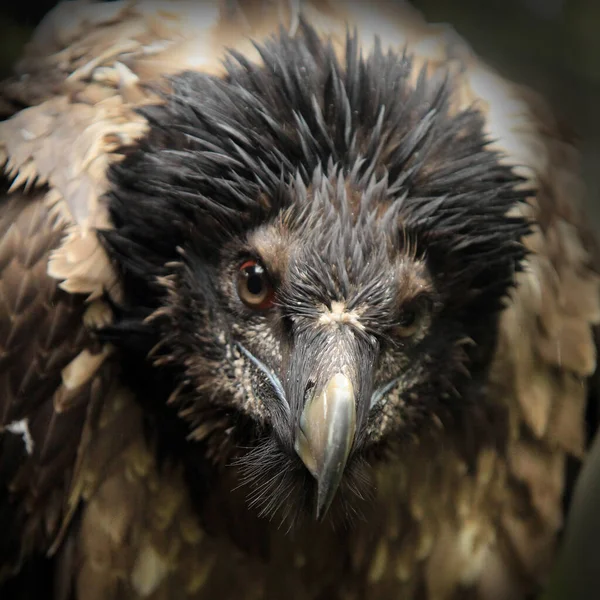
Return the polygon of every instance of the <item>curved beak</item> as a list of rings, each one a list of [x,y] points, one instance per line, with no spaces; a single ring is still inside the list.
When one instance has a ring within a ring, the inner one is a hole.
[[[356,429],[356,406],[353,386],[348,377],[341,373],[337,373],[332,377],[321,391],[310,399],[304,407],[296,434],[295,450],[309,471],[317,481],[317,499],[316,516],[319,520],[325,515],[331,504],[341,481],[354,438]]]

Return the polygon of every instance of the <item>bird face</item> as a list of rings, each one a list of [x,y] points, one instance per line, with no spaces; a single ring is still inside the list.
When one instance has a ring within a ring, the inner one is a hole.
[[[239,396],[239,408],[263,416],[272,445],[296,468],[299,459],[316,481],[316,511],[319,516],[326,512],[341,481],[348,460],[379,437],[385,436],[394,419],[388,416],[408,412],[402,398],[418,384],[435,310],[436,294],[425,264],[400,243],[393,205],[382,211],[382,188],[361,193],[353,189],[338,169],[329,177],[318,170],[308,190],[300,179],[288,187],[289,204],[267,224],[252,229],[240,240],[232,241],[219,263],[215,294],[220,314],[215,320],[225,324],[222,335],[230,349],[226,359],[233,365],[231,384],[238,387],[239,373],[246,382]],[[197,324],[196,328],[208,329],[208,323]],[[400,420],[412,418],[407,413]]]
[[[498,313],[524,254],[521,238],[529,231],[526,221],[506,214],[531,193],[518,187],[520,181],[487,146],[479,113],[450,111],[452,81],[424,74],[410,85],[411,62],[405,55],[383,54],[377,46],[369,59],[359,58],[357,40],[349,37],[344,66],[308,26],[294,40],[283,34],[260,50],[264,65],[254,67],[239,56],[227,62],[228,76],[222,79],[194,73],[176,77],[163,105],[142,109],[150,125],[150,134],[111,171],[110,209],[115,229],[103,233],[107,248],[123,274],[127,303],[112,330],[112,341],[136,340],[135,352],[149,356],[150,376],[168,372],[169,403],[188,424],[194,439],[209,446],[208,455],[226,464],[246,446],[239,464],[253,490],[249,499],[267,514],[294,504],[313,507],[318,517],[324,516],[335,497],[356,488],[364,461],[371,461],[376,450],[420,433],[424,425],[463,412],[482,387],[495,340]]]

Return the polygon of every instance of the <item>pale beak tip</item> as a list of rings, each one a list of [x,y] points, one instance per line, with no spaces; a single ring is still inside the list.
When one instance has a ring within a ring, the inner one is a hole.
[[[317,489],[316,513],[315,517],[317,521],[322,521],[327,513],[334,499],[339,483],[333,484],[332,486],[331,482],[324,482],[318,481]]]

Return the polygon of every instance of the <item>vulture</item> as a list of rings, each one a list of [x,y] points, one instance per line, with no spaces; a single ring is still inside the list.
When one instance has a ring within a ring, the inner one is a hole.
[[[599,253],[583,209],[586,195],[575,138],[536,92],[508,81],[483,62],[450,26],[427,23],[415,9],[401,2],[120,0],[114,2],[64,1],[44,18],[0,92],[0,576],[2,599],[101,600],[139,599],[336,600],[525,600],[543,591],[555,560],[574,476],[589,447],[595,402],[596,328],[600,319]]]

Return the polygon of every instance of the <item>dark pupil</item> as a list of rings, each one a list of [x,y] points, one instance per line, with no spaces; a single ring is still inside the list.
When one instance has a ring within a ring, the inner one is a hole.
[[[263,289],[263,277],[262,268],[255,266],[246,268],[247,284],[247,289],[250,294],[258,296],[262,293]]]

